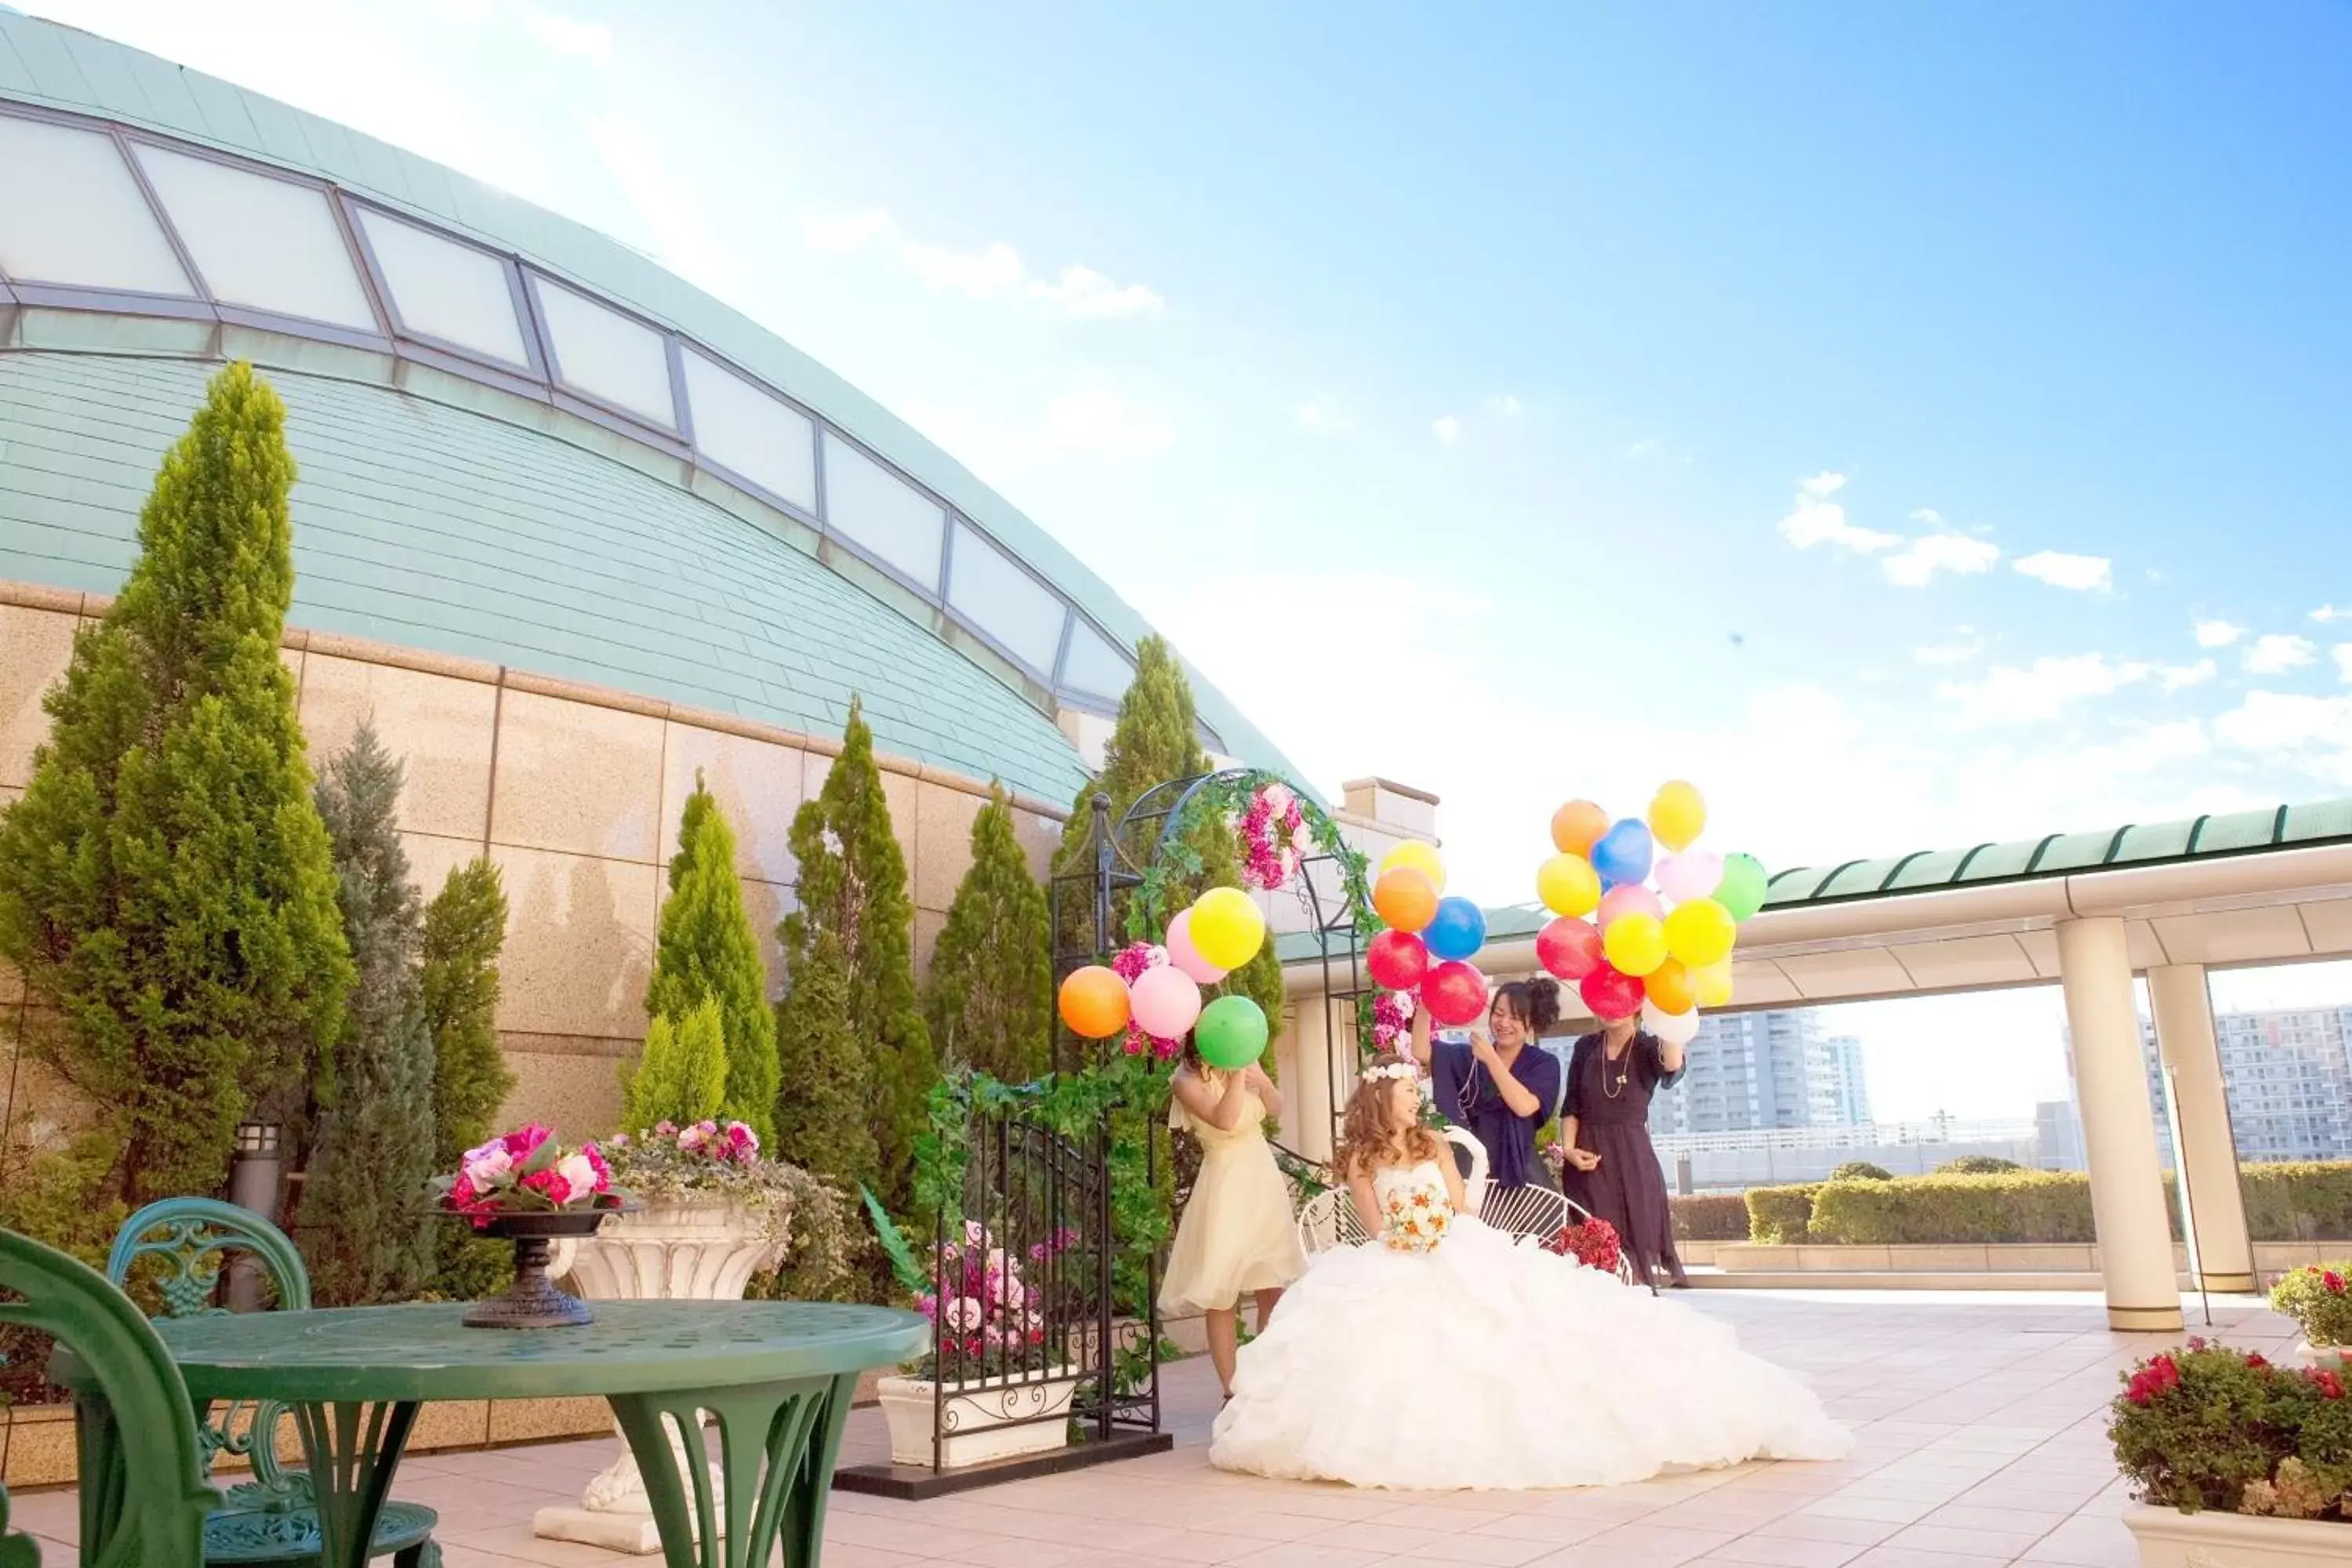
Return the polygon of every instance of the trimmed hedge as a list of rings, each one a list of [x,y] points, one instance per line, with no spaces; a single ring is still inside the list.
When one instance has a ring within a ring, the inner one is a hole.
[[[1746,1241],[1751,1234],[1748,1210],[1743,1194],[1727,1193],[1674,1195],[1670,1199],[1675,1237],[1686,1241]]]
[[[2096,1240],[2088,1179],[2084,1173],[2021,1171],[1987,1174],[1939,1174],[1749,1189],[1745,1195],[1750,1241],[1765,1244],[1816,1243],[1854,1245],[2089,1244]],[[2352,1238],[2352,1163],[2297,1163],[2242,1166],[2242,1182],[2250,1231],[2257,1241]],[[2172,1179],[2166,1177],[2163,1200],[2174,1237],[2179,1239],[2179,1212]]]

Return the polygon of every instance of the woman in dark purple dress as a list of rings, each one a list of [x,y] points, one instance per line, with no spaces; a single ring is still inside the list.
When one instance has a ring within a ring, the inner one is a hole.
[[[1487,1152],[1489,1184],[1497,1190],[1549,1184],[1536,1148],[1537,1131],[1556,1114],[1562,1099],[1559,1064],[1539,1040],[1559,1016],[1558,987],[1549,977],[1502,984],[1492,995],[1487,1029],[1474,1029],[1466,1044],[1432,1040],[1427,1012],[1417,1010],[1412,1024],[1412,1055],[1431,1073],[1433,1100],[1440,1117],[1475,1134]]]
[[[1561,1132],[1564,1159],[1561,1185],[1568,1197],[1617,1229],[1623,1251],[1654,1286],[1662,1268],[1677,1289],[1688,1284],[1674,1244],[1671,1211],[1662,1171],[1647,1130],[1653,1095],[1677,1080],[1685,1065],[1684,1049],[1641,1030],[1636,1018],[1601,1020],[1602,1029],[1578,1039],[1570,1058]]]

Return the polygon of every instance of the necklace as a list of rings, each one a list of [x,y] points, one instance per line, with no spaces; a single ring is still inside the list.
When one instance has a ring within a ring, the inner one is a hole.
[[[1613,1060],[1609,1055],[1606,1036],[1602,1037],[1601,1047],[1602,1087],[1603,1097],[1613,1100],[1622,1097],[1629,1080],[1633,1038],[1629,1038],[1624,1051]],[[1612,1068],[1614,1071],[1613,1085],[1611,1077]]]

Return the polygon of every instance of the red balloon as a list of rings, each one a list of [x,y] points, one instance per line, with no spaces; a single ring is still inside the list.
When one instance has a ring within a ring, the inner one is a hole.
[[[1579,982],[1604,963],[1602,933],[1591,921],[1561,916],[1551,921],[1537,935],[1536,952],[1542,968],[1559,980]]]
[[[1605,1021],[1632,1017],[1640,1014],[1646,991],[1642,979],[1624,973],[1604,961],[1584,976],[1580,984],[1580,995],[1596,1018]]]
[[[1376,934],[1370,944],[1367,967],[1373,981],[1384,990],[1408,991],[1422,984],[1430,968],[1430,956],[1422,937],[1414,933],[1391,929]]]
[[[1456,960],[1441,963],[1428,972],[1421,985],[1422,1000],[1434,1024],[1450,1028],[1468,1024],[1483,1016],[1487,1007],[1486,982],[1481,972],[1469,963]]]

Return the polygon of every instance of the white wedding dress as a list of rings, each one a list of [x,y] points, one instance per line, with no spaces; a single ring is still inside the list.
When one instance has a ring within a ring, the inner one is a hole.
[[[1380,1239],[1320,1254],[1281,1300],[1263,1334],[1241,1351],[1232,1399],[1215,1422],[1212,1463],[1231,1471],[1405,1489],[1521,1489],[1624,1484],[1673,1469],[1722,1467],[1755,1458],[1835,1460],[1851,1452],[1853,1438],[1793,1375],[1741,1350],[1728,1325],[1460,1215],[1433,1251],[1393,1251]],[[1373,1189],[1384,1210],[1397,1194],[1445,1193],[1439,1167],[1429,1163],[1379,1172]]]

